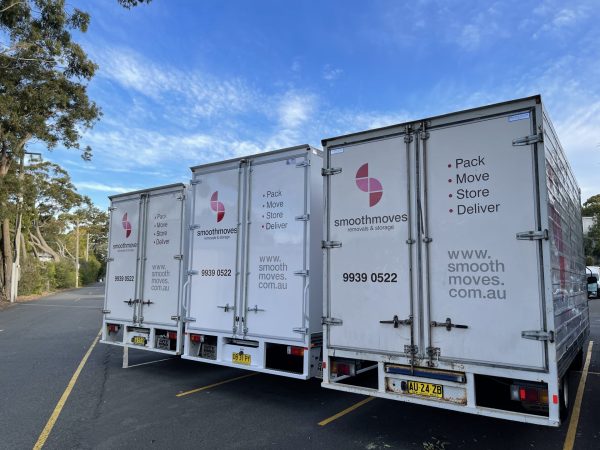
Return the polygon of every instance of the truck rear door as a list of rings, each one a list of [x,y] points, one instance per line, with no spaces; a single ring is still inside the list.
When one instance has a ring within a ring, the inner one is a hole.
[[[326,320],[329,324],[329,347],[359,349],[381,353],[404,353],[410,351],[414,326],[412,269],[413,265],[410,204],[409,199],[411,194],[407,146],[402,136],[329,149],[327,168],[330,172],[326,180],[328,192],[328,241],[323,245],[333,247],[329,252],[329,271],[327,293],[329,300]]]
[[[307,172],[308,167],[305,151],[295,157],[257,158],[248,169],[247,212],[247,237],[245,297],[244,312],[247,335],[291,339],[303,339],[302,331],[306,328],[305,306],[308,278],[307,248],[308,198]]]
[[[147,194],[145,201],[145,225],[142,231],[145,236],[144,243],[143,276],[141,282],[142,288],[140,296],[141,301],[140,306],[141,315],[140,322],[176,326],[178,321],[171,319],[179,315],[179,305],[180,297],[179,292],[181,276],[183,254],[182,243],[182,221],[184,210],[184,194],[182,186],[175,189],[158,190]]]
[[[137,303],[139,267],[138,263],[140,230],[140,215],[141,203],[139,194],[134,196],[116,199],[112,202],[110,209],[109,249],[108,256],[105,304],[105,310],[110,311],[104,317],[108,320],[115,320],[131,322],[137,322]]]
[[[210,169],[194,174],[193,187],[193,204],[191,234],[191,252],[189,265],[191,269],[189,307],[188,315],[196,320],[187,326],[191,329],[197,329],[230,332],[237,326],[239,276],[240,235],[239,231],[242,172],[237,165],[231,167]]]
[[[457,123],[430,129],[426,139],[420,140],[422,167],[422,195],[424,222],[422,245],[426,256],[423,271],[426,305],[424,318],[429,324],[428,354],[435,358],[489,364],[542,368],[545,364],[543,342],[522,338],[522,332],[544,330],[541,255],[541,239],[537,184],[537,168],[534,145],[513,145],[513,140],[536,134],[532,116],[527,110],[510,114]]]

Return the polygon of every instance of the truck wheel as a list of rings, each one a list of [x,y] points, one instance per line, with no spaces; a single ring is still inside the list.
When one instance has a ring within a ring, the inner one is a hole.
[[[569,405],[569,380],[568,373],[565,373],[560,383],[559,394],[559,413],[561,421],[566,419],[568,415]]]

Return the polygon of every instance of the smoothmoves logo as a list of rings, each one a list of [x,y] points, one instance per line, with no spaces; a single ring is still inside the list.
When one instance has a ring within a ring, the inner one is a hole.
[[[219,222],[224,218],[225,212],[225,208],[223,204],[224,203],[219,202],[218,199],[218,191],[215,191],[212,195],[211,197],[210,204],[211,209],[216,212],[217,216],[217,222]]]
[[[383,189],[381,183],[378,179],[372,178],[369,177],[369,170],[368,163],[365,163],[357,170],[356,175],[356,184],[359,189],[364,192],[368,193],[369,197],[369,206],[372,207],[376,205],[381,199],[383,194]]]
[[[125,213],[122,218],[122,224],[123,228],[125,231],[125,237],[128,238],[131,234],[132,230],[132,226],[131,224],[128,220],[128,213]]]

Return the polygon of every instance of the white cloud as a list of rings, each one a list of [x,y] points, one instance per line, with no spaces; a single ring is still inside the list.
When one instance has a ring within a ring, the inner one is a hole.
[[[170,111],[172,118],[180,119],[184,115],[200,118],[205,118],[242,112],[254,107],[258,93],[237,78],[219,78],[197,71],[186,72],[167,65],[160,65],[149,61],[131,50],[119,48],[106,50],[92,50],[91,54],[100,66],[98,76],[111,80],[124,88],[132,90],[157,102],[173,105]]]
[[[285,129],[289,129],[296,128],[308,120],[315,109],[316,103],[316,97],[311,94],[303,94],[292,92],[288,92],[281,100],[278,107],[279,121]]]
[[[114,186],[101,183],[93,182],[74,182],[74,183],[78,189],[83,189],[95,191],[99,191],[109,193],[126,193],[141,189],[137,187],[127,186]]]
[[[332,67],[331,65],[327,64],[323,69],[323,78],[328,81],[333,81],[337,79],[342,75],[343,71],[342,69]]]

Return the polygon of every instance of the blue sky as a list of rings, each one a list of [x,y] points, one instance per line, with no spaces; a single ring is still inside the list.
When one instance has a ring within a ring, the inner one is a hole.
[[[127,11],[111,0],[71,0],[68,4],[91,13],[89,32],[76,38],[100,68],[89,86],[89,95],[103,108],[104,117],[94,128],[83,135],[82,143],[94,147],[93,161],[83,162],[76,151],[59,149],[43,155],[67,168],[80,192],[90,196],[99,207],[108,207],[107,196],[142,188],[189,180],[189,166],[305,143],[320,147],[321,138],[541,93],[582,189],[582,200],[600,192],[600,5],[597,0],[483,1],[392,1],[178,0],[156,0]]]

